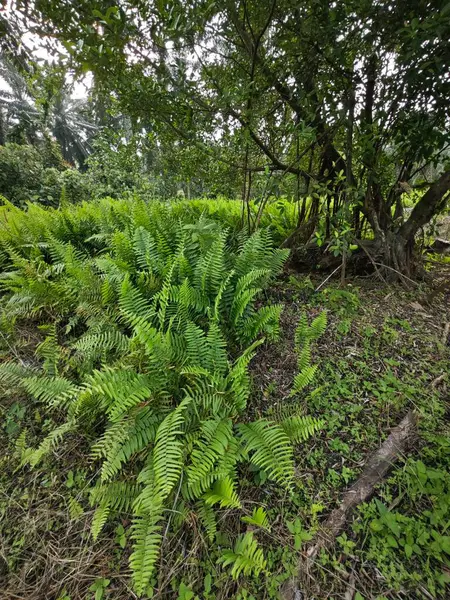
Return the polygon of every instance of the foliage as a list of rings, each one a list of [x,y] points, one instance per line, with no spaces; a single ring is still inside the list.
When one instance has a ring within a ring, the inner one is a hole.
[[[354,523],[353,530],[368,537],[364,548],[367,558],[375,563],[389,583],[396,589],[406,585],[416,585],[423,582],[434,598],[443,592],[450,581],[445,571],[450,567],[450,538],[447,534],[448,517],[450,512],[450,479],[445,464],[438,468],[426,465],[422,460],[409,459],[402,470],[398,470],[395,476],[391,479],[390,488],[396,491],[390,507],[377,499],[361,508],[362,524]],[[433,446],[428,446],[424,451],[436,459],[436,447],[448,453],[448,441],[436,435]],[[416,513],[407,510],[408,505],[421,507]],[[386,495],[388,499],[391,493],[388,487]]]
[[[79,202],[88,198],[90,190],[88,182],[81,172],[66,167],[61,159],[55,161],[53,153],[41,151],[33,146],[9,143],[0,147],[0,194],[18,206],[23,206],[26,202],[38,200],[45,205],[56,206],[60,201],[63,193],[66,202]]]
[[[57,65],[38,66],[37,62],[29,60],[29,64],[18,66],[16,62],[3,55],[0,60],[0,79],[3,84],[0,93],[0,108],[3,126],[1,145],[8,141],[31,145],[38,148],[43,148],[50,138],[56,140],[59,152],[65,160],[73,166],[83,167],[85,160],[92,151],[90,141],[97,128],[87,116],[87,99],[73,98],[71,86],[66,81],[66,72]]]
[[[327,314],[324,310],[312,321],[311,325],[308,325],[306,313],[303,313],[301,317],[295,333],[295,346],[298,357],[298,373],[295,377],[292,391],[292,395],[300,393],[303,389],[311,383],[317,371],[318,365],[311,365],[311,343],[317,340],[324,334],[327,324]]]
[[[355,3],[350,0],[332,6],[312,0],[299,4],[292,0],[263,3],[254,0],[206,2],[140,3],[112,6],[107,2],[59,2],[47,1],[24,8],[19,4],[13,23],[25,30],[30,21],[48,42],[54,37],[66,48],[65,66],[81,73],[93,72],[97,93],[116,99],[116,108],[129,117],[136,131],[146,133],[148,153],[153,155],[154,174],[164,173],[169,186],[175,179],[189,198],[191,185],[201,194],[199,178],[209,193],[221,192],[234,197],[239,189],[244,203],[258,197],[264,209],[266,196],[285,194],[298,201],[298,239],[305,243],[318,227],[320,239],[333,237],[332,252],[346,257],[352,249],[352,238],[367,235],[378,241],[385,261],[408,272],[410,265],[407,251],[419,230],[446,206],[449,188],[447,111],[449,52],[450,11],[446,0],[431,4],[408,0],[381,7],[378,2]],[[405,214],[402,195],[420,183],[426,168],[438,184],[414,204],[418,210]],[[215,189],[211,182],[214,178],[226,181]],[[307,207],[306,196],[314,199]]]
[[[221,560],[224,566],[232,565],[231,574],[234,579],[237,579],[241,573],[247,575],[252,573],[257,576],[266,570],[266,562],[264,558],[262,550],[259,548],[256,540],[251,532],[247,532],[237,540],[233,549],[223,550]]]
[[[263,335],[276,339],[281,305],[256,306],[256,299],[281,269],[289,251],[271,249],[271,238],[265,229],[232,241],[225,229],[203,217],[193,224],[178,218],[176,211],[159,204],[108,201],[64,207],[57,211],[30,205],[27,213],[9,204],[0,240],[2,246],[4,309],[8,318],[36,317],[48,325],[45,338],[35,351],[41,367],[25,368],[10,361],[0,366],[0,379],[22,388],[48,411],[66,414],[66,420],[53,428],[36,449],[23,452],[23,462],[36,466],[71,432],[82,430],[92,438],[92,458],[99,462],[99,477],[91,491],[91,504],[96,507],[91,529],[95,540],[111,517],[133,513],[131,568],[136,592],[143,595],[153,576],[163,537],[163,527],[169,528],[172,509],[183,514],[183,506],[192,507],[205,527],[208,537],[214,538],[216,512],[221,509],[240,509],[239,474],[249,463],[266,472],[267,477],[290,491],[294,480],[293,446],[316,432],[320,422],[312,417],[290,415],[288,420],[259,419],[250,423],[244,415],[250,390],[247,368]],[[265,570],[264,559],[251,535],[237,541],[233,553],[225,556],[225,565],[235,556],[232,576]],[[267,523],[259,512],[251,519],[265,528]]]

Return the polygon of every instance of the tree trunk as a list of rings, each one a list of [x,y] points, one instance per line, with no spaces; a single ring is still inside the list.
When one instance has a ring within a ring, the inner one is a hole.
[[[423,227],[435,216],[443,210],[446,202],[450,196],[450,170],[443,173],[440,177],[428,190],[414,208],[408,220],[396,231],[395,222],[385,214],[385,219],[377,219],[371,224],[375,233],[372,258],[381,266],[385,265],[387,271],[383,274],[388,279],[399,279],[405,281],[403,276],[410,277],[415,275],[414,251],[416,234]]]
[[[443,210],[449,197],[450,183],[450,170],[446,170],[436,182],[435,181],[414,208],[408,220],[402,226],[399,231],[399,236],[407,242],[413,242],[415,236],[420,229],[429,222],[432,218]]]
[[[4,114],[2,109],[0,109],[0,146],[5,145],[6,141],[6,128],[5,123]]]

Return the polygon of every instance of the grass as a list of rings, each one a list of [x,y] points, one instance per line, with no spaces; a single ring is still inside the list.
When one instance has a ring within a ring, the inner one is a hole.
[[[377,489],[376,500],[361,506],[346,531],[339,537],[333,553],[323,555],[316,561],[313,573],[303,581],[306,598],[343,597],[351,582],[364,598],[400,597],[413,591],[419,597],[445,597],[445,582],[448,571],[448,531],[450,479],[447,474],[450,461],[448,438],[448,396],[449,348],[443,344],[442,333],[450,315],[448,301],[442,295],[430,305],[422,304],[426,294],[386,288],[357,281],[343,289],[332,286],[314,294],[318,282],[292,276],[272,291],[277,301],[284,301],[286,307],[282,317],[282,341],[276,346],[266,346],[254,364],[254,405],[257,414],[263,414],[289,402],[289,383],[296,367],[293,337],[294,324],[304,309],[312,319],[324,307],[328,312],[328,330],[315,347],[314,360],[320,366],[313,390],[301,400],[309,414],[323,417],[327,425],[313,447],[297,455],[297,469],[302,475],[302,485],[297,496],[297,508],[282,516],[286,520],[298,518],[304,530],[315,534],[321,518],[338,504],[344,489],[357,478],[365,461],[410,407],[419,413],[420,440],[409,457],[404,457],[390,479]],[[445,549],[422,548],[411,557],[400,543],[405,536],[399,532],[399,540],[389,538],[389,527],[381,534],[370,527],[378,513],[377,500],[393,508],[400,519],[407,518],[412,529],[417,528],[435,511],[434,531]],[[417,461],[426,465],[425,471],[443,486],[431,490],[417,483]]]

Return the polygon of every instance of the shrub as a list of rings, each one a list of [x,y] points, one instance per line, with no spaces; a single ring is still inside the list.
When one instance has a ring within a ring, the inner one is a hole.
[[[37,192],[39,186],[39,182],[42,180],[44,168],[42,158],[38,150],[31,146],[14,144],[10,143],[0,147],[0,194],[6,197],[15,204],[19,205],[31,199]]]
[[[21,145],[9,143],[0,147],[0,195],[4,196],[14,204],[21,207],[30,201],[38,202],[45,205],[58,206],[64,189],[64,197],[67,202],[80,202],[89,198],[92,193],[92,184],[87,175],[75,169],[70,168],[61,160],[49,153],[47,142],[41,150],[29,145]]]

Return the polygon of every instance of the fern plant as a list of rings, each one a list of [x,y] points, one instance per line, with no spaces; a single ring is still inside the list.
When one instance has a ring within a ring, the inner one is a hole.
[[[298,357],[298,372],[295,377],[291,395],[294,395],[299,393],[312,382],[316,373],[318,366],[311,364],[311,343],[317,340],[324,334],[327,324],[327,313],[323,310],[309,325],[306,314],[302,314],[295,332],[295,347]]]
[[[226,566],[230,565],[232,579],[238,579],[241,574],[247,575],[252,574],[257,576],[262,572],[266,572],[267,563],[262,550],[259,546],[252,532],[248,532],[237,540],[233,549],[224,550],[219,560]]]
[[[28,214],[10,206],[10,227],[0,233],[3,266],[6,271],[2,279],[4,315],[41,316],[47,336],[37,349],[40,369],[8,363],[0,364],[0,378],[22,388],[50,411],[65,412],[67,421],[55,427],[36,449],[21,448],[22,461],[36,467],[68,433],[81,429],[93,439],[91,456],[100,469],[89,496],[93,507],[92,534],[96,540],[108,522],[123,514],[132,515],[130,565],[136,594],[143,594],[154,576],[165,529],[180,523],[193,512],[212,542],[217,530],[217,511],[242,511],[238,473],[250,463],[265,471],[269,479],[291,491],[294,483],[294,445],[305,441],[321,424],[311,417],[292,415],[281,419],[248,421],[245,414],[250,391],[248,367],[263,337],[276,338],[281,305],[257,308],[256,300],[281,269],[288,251],[273,249],[269,234],[264,229],[231,245],[227,230],[205,218],[187,224],[171,209],[158,204],[152,208],[145,204],[104,201],[50,211],[30,207]],[[224,556],[223,564],[232,566],[232,576],[266,571],[266,563],[254,537],[248,532]],[[247,523],[267,527],[263,513],[255,512]],[[320,328],[320,323],[307,328],[308,344]],[[303,352],[306,338],[301,334]]]

